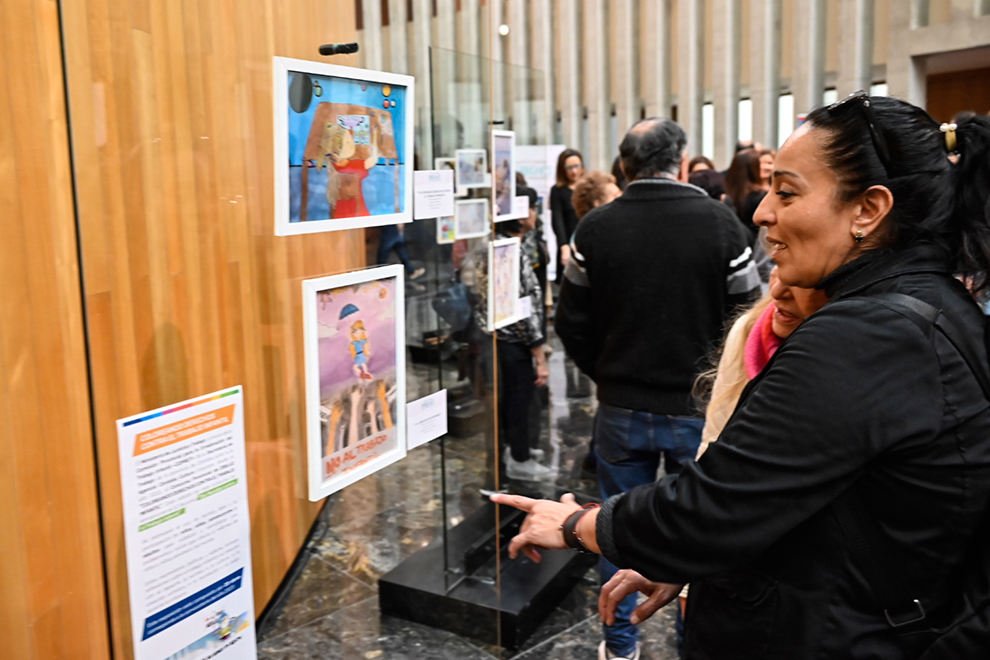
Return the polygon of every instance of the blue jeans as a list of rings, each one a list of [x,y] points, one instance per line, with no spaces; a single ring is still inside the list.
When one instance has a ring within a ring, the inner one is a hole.
[[[382,265],[387,264],[391,252],[395,251],[406,270],[407,275],[411,275],[415,269],[410,259],[406,245],[404,234],[400,232],[397,225],[385,225],[380,228],[380,240],[377,255],[377,264]]]
[[[598,461],[598,479],[603,500],[609,497],[655,481],[662,456],[666,474],[674,474],[680,471],[682,464],[694,460],[700,443],[704,420],[700,418],[664,415],[624,409],[599,403],[594,425],[594,440]],[[614,626],[603,626],[606,644],[613,653],[621,656],[629,655],[634,651],[638,636],[637,627],[630,623],[629,617],[637,605],[637,594],[632,594],[622,601],[617,609]],[[601,585],[605,584],[619,569],[602,557],[600,563]]]

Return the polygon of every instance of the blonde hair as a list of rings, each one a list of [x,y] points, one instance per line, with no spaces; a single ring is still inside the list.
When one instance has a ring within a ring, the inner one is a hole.
[[[695,386],[696,392],[706,389],[710,383],[710,394],[706,410],[705,424],[697,458],[702,456],[710,443],[716,441],[736,407],[743,391],[750,379],[745,367],[745,351],[748,338],[758,319],[774,301],[768,292],[750,308],[737,317],[727,335],[723,345],[717,368],[707,371],[700,376]]]

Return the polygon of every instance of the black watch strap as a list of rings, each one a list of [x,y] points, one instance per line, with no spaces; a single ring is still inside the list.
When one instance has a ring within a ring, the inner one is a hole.
[[[594,508],[598,508],[599,504],[588,504],[570,514],[560,527],[566,546],[583,553],[588,553],[590,552],[584,544],[582,539],[577,535],[577,525],[582,516],[590,510]]]

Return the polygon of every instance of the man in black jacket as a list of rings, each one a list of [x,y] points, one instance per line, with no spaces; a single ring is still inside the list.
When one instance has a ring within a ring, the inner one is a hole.
[[[554,326],[574,362],[596,382],[599,405],[594,431],[601,494],[605,498],[655,480],[661,454],[668,474],[696,456],[703,424],[691,393],[695,379],[706,366],[734,309],[755,299],[759,292],[759,280],[746,233],[727,207],[712,199],[702,190],[686,183],[686,135],[679,125],[669,119],[653,118],[640,121],[627,133],[620,147],[621,166],[630,183],[621,197],[588,213],[580,222],[571,243],[572,258],[566,270]],[[636,600],[632,595],[619,608],[614,625],[605,627],[605,639],[599,649],[599,660],[639,658],[636,628],[628,621]],[[618,569],[603,559],[601,580],[607,581]]]

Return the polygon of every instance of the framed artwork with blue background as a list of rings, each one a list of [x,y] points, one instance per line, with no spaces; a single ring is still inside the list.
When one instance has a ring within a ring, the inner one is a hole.
[[[290,235],[403,223],[412,221],[412,167],[414,120],[414,79],[408,76],[301,60],[277,57],[273,59],[274,77],[275,187],[275,234]]]

